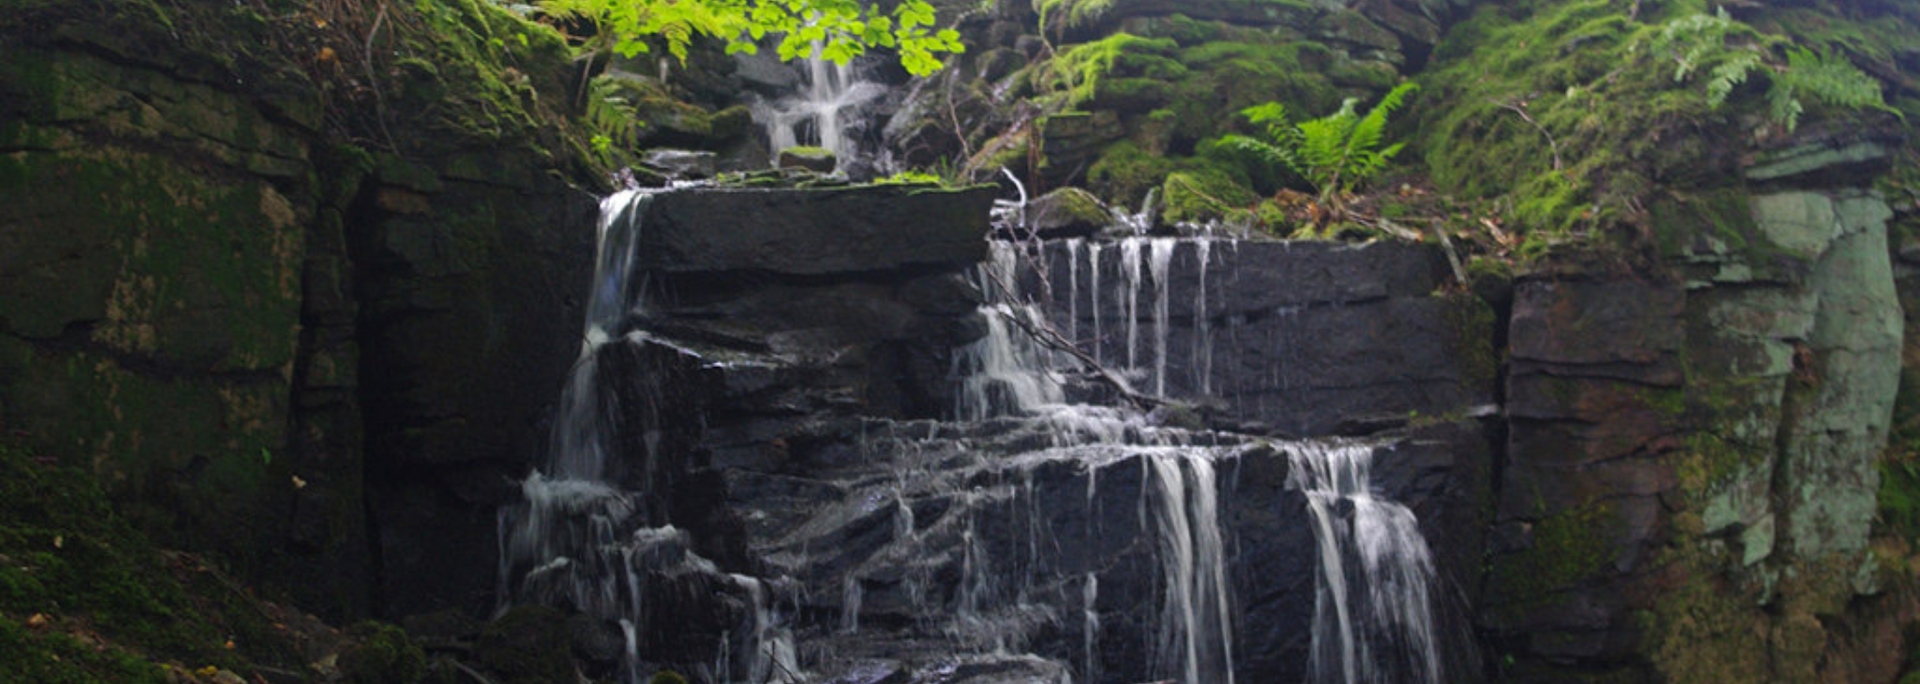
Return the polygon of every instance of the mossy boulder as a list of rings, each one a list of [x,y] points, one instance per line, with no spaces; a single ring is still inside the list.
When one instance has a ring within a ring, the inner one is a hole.
[[[1237,181],[1225,171],[1215,168],[1200,167],[1190,171],[1182,171],[1169,174],[1163,184],[1161,195],[1164,208],[1161,217],[1167,223],[1202,223],[1213,220],[1238,219],[1243,220],[1260,199],[1241,182]]]
[[[807,146],[798,146],[784,149],[779,152],[776,164],[777,168],[806,170],[818,173],[831,173],[838,167],[838,159],[833,152],[824,148]]]
[[[1091,193],[1076,187],[1066,187],[1054,190],[1030,202],[1026,209],[1026,222],[1028,227],[1043,238],[1075,237],[1089,235],[1109,225],[1114,220],[1108,207]]]

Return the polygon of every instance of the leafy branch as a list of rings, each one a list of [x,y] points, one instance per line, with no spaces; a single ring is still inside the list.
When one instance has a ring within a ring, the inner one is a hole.
[[[757,53],[760,41],[770,34],[779,36],[777,51],[783,61],[803,56],[816,56],[843,64],[875,47],[896,49],[902,66],[915,75],[927,75],[941,68],[940,54],[964,52],[956,30],[935,28],[936,12],[926,0],[905,0],[890,13],[864,7],[858,0],[540,0],[538,7],[550,17],[588,21],[596,27],[593,47],[630,58],[650,51],[649,40],[662,39],[671,55],[684,63],[690,43],[701,37],[725,41],[727,53]]]

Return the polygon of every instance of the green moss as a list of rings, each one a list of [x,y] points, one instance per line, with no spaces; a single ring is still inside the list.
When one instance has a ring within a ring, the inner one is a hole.
[[[687,680],[681,675],[676,672],[669,670],[664,670],[654,674],[648,681],[648,684],[687,684]]]
[[[1496,318],[1493,308],[1482,298],[1472,293],[1460,292],[1443,295],[1456,363],[1465,386],[1491,392],[1499,373],[1499,360],[1493,347]]]
[[[1116,97],[1112,80],[1130,78],[1165,82],[1186,77],[1187,68],[1171,57],[1177,45],[1172,39],[1150,39],[1123,32],[1096,41],[1075,46],[1065,50],[1043,67],[1047,75],[1043,88],[1057,103],[1059,109],[1081,109],[1096,102],[1102,93],[1106,93],[1110,105]],[[1138,80],[1134,85],[1121,87],[1140,88]]]
[[[1225,218],[1235,213],[1251,211],[1259,201],[1259,197],[1222,169],[1203,167],[1168,174],[1162,188],[1162,219],[1167,222],[1200,222]]]
[[[390,624],[365,621],[349,630],[350,635],[359,641],[342,655],[338,661],[339,671],[349,684],[417,684],[428,671],[425,650],[403,630]]]
[[[1491,570],[1495,581],[1512,601],[1504,609],[1512,611],[1526,610],[1539,605],[1597,575],[1615,557],[1609,529],[1617,523],[1613,506],[1604,502],[1589,502],[1546,515],[1531,525],[1531,544],[1527,549],[1495,558]]]
[[[1710,112],[1696,87],[1673,82],[1671,60],[1664,55],[1650,55],[1644,44],[1658,31],[1652,22],[1692,13],[1691,3],[1678,3],[1642,13],[1638,21],[1628,20],[1615,5],[1601,0],[1555,3],[1523,3],[1518,9],[1487,8],[1453,31],[1435,53],[1440,66],[1422,78],[1429,100],[1441,106],[1426,107],[1420,144],[1434,179],[1445,190],[1470,197],[1507,199],[1522,229],[1563,231],[1606,224],[1629,213],[1631,205],[1650,193],[1655,179],[1680,166],[1660,159],[1664,148],[1679,147],[1703,125],[1723,122],[1725,117]],[[1712,160],[1695,156],[1685,165],[1712,167]],[[1523,107],[1533,124],[1507,107]],[[1562,167],[1554,166],[1556,144]]]
[[[827,149],[815,146],[803,146],[787,147],[781,152],[799,157],[813,159],[829,159],[834,157],[834,153]]]
[[[481,636],[476,650],[482,663],[501,675],[503,684],[532,684],[573,680],[575,671],[564,627],[565,616],[555,610],[543,607],[521,607],[512,610],[490,624]]]
[[[36,684],[164,684],[171,681],[163,668],[116,647],[97,647],[88,645],[64,633],[35,632],[7,617],[0,618],[0,680]]]
[[[1098,195],[1124,206],[1137,206],[1151,189],[1159,187],[1176,167],[1175,163],[1164,156],[1149,154],[1131,141],[1121,141],[1106,148],[1090,168],[1087,175],[1089,188]]]
[[[26,648],[0,648],[0,671],[47,671],[51,678],[26,681],[91,681],[74,673],[96,672],[102,681],[144,681],[156,674],[149,662],[175,662],[247,670],[247,662],[300,663],[299,658],[253,604],[185,556],[164,556],[110,507],[91,474],[73,466],[43,464],[12,443],[0,442],[0,556],[8,559],[0,565],[0,642],[24,643]],[[72,655],[68,627],[85,627],[105,642],[87,655]],[[50,627],[22,633],[16,623],[36,614],[50,617]]]

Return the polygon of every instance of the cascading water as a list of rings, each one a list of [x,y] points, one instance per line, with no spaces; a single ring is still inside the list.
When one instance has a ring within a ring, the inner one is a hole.
[[[1314,684],[1437,684],[1443,680],[1431,595],[1435,575],[1431,555],[1412,512],[1399,504],[1379,499],[1369,490],[1374,449],[1365,445],[1306,443],[1291,448],[1290,485],[1305,493],[1319,552],[1311,666]]]
[[[838,64],[814,55],[803,60],[806,77],[803,86],[794,94],[772,101],[756,101],[751,108],[753,119],[765,128],[771,151],[776,155],[782,150],[801,145],[815,145],[833,152],[842,164],[861,156],[857,137],[866,123],[866,119],[857,115],[858,111],[886,93],[886,88],[881,84],[862,80],[854,63]]]
[[[1289,487],[1304,494],[1309,524],[1318,548],[1310,673],[1314,684],[1436,684],[1443,680],[1440,638],[1435,634],[1433,588],[1437,580],[1432,557],[1411,510],[1371,492],[1371,461],[1378,446],[1362,442],[1276,442],[1290,462]],[[1211,641],[1206,630],[1234,612],[1229,585],[1223,575],[1194,574],[1197,566],[1171,559],[1211,556],[1222,532],[1220,526],[1185,523],[1206,518],[1201,509],[1213,510],[1216,493],[1206,485],[1214,462],[1206,459],[1159,458],[1148,461],[1151,479],[1166,504],[1141,515],[1157,519],[1167,587],[1160,640],[1162,654]],[[1137,375],[1142,290],[1151,286],[1155,394],[1166,395],[1171,264],[1177,241],[1170,238],[1119,238],[1117,272],[1122,276],[1111,294],[1125,319],[1124,358]],[[1193,302],[1195,375],[1189,386],[1209,393],[1212,358],[1207,318],[1207,275],[1212,239],[1191,239],[1198,280]],[[1069,315],[1077,315],[1081,272],[1087,274],[1094,324],[1094,354],[1101,348],[1101,244],[1069,244]],[[1229,631],[1214,659],[1189,651],[1177,673],[1183,681],[1231,682],[1232,640]],[[995,248],[997,280],[1020,284],[1021,249],[1010,245]],[[999,306],[1000,315],[1038,317],[1036,309]],[[1091,663],[1095,642],[1088,641],[1082,658]],[[1091,631],[1099,616],[1089,608],[1085,616]],[[1002,366],[990,375],[1019,375]],[[1088,262],[1084,269],[1077,262],[1083,253]],[[1182,512],[1183,499],[1192,509]]]
[[[1065,292],[1072,303],[1087,292],[1095,357],[1108,330],[1124,335],[1104,357],[1129,360],[1128,372],[1104,376],[1130,396],[1129,376],[1162,396],[1185,375],[1168,363],[1177,273],[1188,245],[1172,238],[1131,237],[1115,245],[1090,240],[1069,245],[1065,287],[1033,283],[1043,269],[1017,245],[997,242],[976,283],[992,302],[981,310],[985,335],[954,356],[955,421],[858,420],[858,455],[786,466],[806,474],[727,474],[757,481],[760,494],[728,501],[749,532],[751,562],[722,569],[697,553],[696,533],[675,525],[658,491],[675,485],[666,451],[693,448],[673,435],[674,423],[702,420],[671,413],[676,402],[636,349],[678,349],[630,326],[645,302],[634,272],[641,216],[651,195],[621,192],[604,203],[582,355],[561,396],[549,455],[521,485],[525,501],[500,513],[502,606],[534,603],[566,606],[619,627],[627,644],[620,676],[634,683],[677,654],[645,652],[687,592],[723,595],[735,604],[705,662],[669,661],[704,682],[801,682],[872,670],[874,658],[914,662],[919,682],[1013,667],[1019,674],[991,681],[1236,683],[1242,659],[1272,648],[1247,648],[1236,590],[1250,574],[1233,566],[1244,542],[1233,522],[1287,520],[1319,543],[1311,667],[1314,684],[1440,681],[1427,593],[1434,570],[1409,510],[1367,493],[1372,445],[1277,442],[1165,426],[1137,410],[1073,403],[1089,393],[1076,355],[1047,347],[1033,333],[1054,329],[1045,311],[1022,297]],[[1307,509],[1251,513],[1234,485],[1244,471],[1283,462]],[[1189,315],[1205,319],[1207,247],[1194,254],[1203,276]]]
[[[641,307],[643,284],[634,280],[636,251],[651,191],[621,191],[603,200],[597,232],[595,268],[581,352],[562,392],[545,463],[520,484],[524,502],[500,510],[500,611],[522,604],[561,605],[621,626],[626,641],[623,675],[630,684],[641,679],[638,626],[647,624],[646,584],[656,578],[695,575],[718,578],[751,607],[750,620],[722,639],[722,652],[740,654],[721,658],[707,674],[710,681],[733,682],[736,672],[750,682],[788,681],[794,672],[792,639],[780,627],[762,582],[743,575],[722,575],[712,563],[691,551],[687,533],[669,524],[649,494],[654,489],[667,398],[658,384],[645,377],[608,371],[623,368],[621,355],[650,338],[638,331],[615,337],[621,324]],[[629,457],[636,438],[642,458],[635,473]]]

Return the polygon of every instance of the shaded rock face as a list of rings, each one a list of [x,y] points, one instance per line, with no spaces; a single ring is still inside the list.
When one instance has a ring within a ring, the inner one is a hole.
[[[582,284],[587,282],[592,249],[588,230],[596,210],[591,198],[521,162],[477,151],[455,151],[434,167],[386,157],[364,183],[346,218],[359,314],[355,330],[361,349],[362,405],[366,415],[369,502],[382,569],[381,602],[401,615],[454,605],[474,611],[488,604],[493,582],[469,569],[493,566],[493,509],[513,496],[510,480],[522,474],[545,443],[548,429],[541,419],[577,347]]]
[[[368,568],[359,495],[360,442],[352,300],[342,295],[340,224],[328,211],[337,199],[310,174],[330,156],[313,141],[318,112],[281,110],[205,82],[175,76],[163,63],[115,62],[84,50],[57,50],[13,39],[0,46],[0,117],[10,121],[0,134],[0,201],[11,207],[0,221],[0,426],[35,452],[92,466],[123,513],[170,546],[219,552],[247,577],[284,576],[322,611],[364,609]]]
[[[1497,506],[1484,619],[1489,627],[1512,636],[1511,650],[1555,664],[1640,663],[1621,668],[1632,681],[1816,681],[1823,677],[1868,678],[1898,663],[1828,641],[1837,633],[1872,630],[1851,624],[1841,607],[1878,592],[1869,537],[1901,359],[1903,323],[1886,245],[1887,206],[1877,194],[1845,187],[1810,187],[1802,186],[1729,193],[1727,199],[1664,207],[1679,236],[1667,253],[1672,277],[1617,277],[1577,271],[1524,275],[1516,285],[1508,385],[1509,458]],[[1521,666],[1526,682],[1554,677],[1537,662]],[[1769,653],[1828,653],[1793,661],[1754,656]]]
[[[1382,415],[1460,416],[1491,403],[1496,361],[1491,346],[1494,313],[1473,296],[1436,294],[1446,271],[1438,251],[1426,246],[1384,243],[1364,245],[1135,238],[1117,241],[1052,241],[1041,243],[1037,257],[1018,254],[1027,247],[1001,243],[999,260],[1017,273],[1006,278],[1019,289],[1014,298],[1040,301],[1057,328],[1110,368],[1122,370],[1137,390],[1212,406],[1233,420],[1295,435],[1326,435]]]
[[[383,124],[408,143],[405,157],[339,145],[316,85],[284,63],[233,58],[249,45],[209,45],[228,21],[262,21],[250,8],[153,7],[176,22],[163,29],[142,9],[105,2],[50,5],[9,17],[0,82],[1,199],[14,208],[0,224],[0,421],[34,451],[92,464],[119,508],[168,546],[217,553],[249,581],[286,590],[308,608],[332,617],[365,616],[381,593],[398,610],[484,602],[492,583],[468,570],[492,564],[492,509],[544,433],[537,420],[569,358],[588,243],[593,202],[546,169],[568,164],[543,151],[528,129],[447,132],[439,107],[401,107]],[[526,92],[563,82],[530,59],[520,66]],[[559,38],[537,34],[514,50],[553,49],[555,72],[566,72]],[[489,5],[479,21],[512,22]],[[15,32],[51,20],[52,30]],[[63,17],[98,9],[83,22]]]

